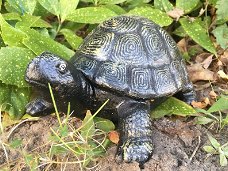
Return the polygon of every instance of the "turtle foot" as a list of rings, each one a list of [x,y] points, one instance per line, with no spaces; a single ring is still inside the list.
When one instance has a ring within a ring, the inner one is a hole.
[[[152,155],[153,149],[153,144],[151,140],[143,140],[140,138],[136,138],[138,139],[129,139],[120,146],[117,153],[117,160],[127,162],[127,163],[135,161],[139,163],[140,167],[143,167],[143,164],[149,160]]]
[[[50,103],[46,101],[43,99],[36,99],[32,101],[26,105],[26,113],[31,115],[32,116],[42,116],[50,114],[53,108],[53,107],[52,103]]]

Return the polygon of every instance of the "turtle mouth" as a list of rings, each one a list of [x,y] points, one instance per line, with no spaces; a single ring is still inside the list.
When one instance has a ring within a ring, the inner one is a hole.
[[[32,80],[26,76],[25,79],[29,84],[33,86],[47,89],[48,88],[48,84],[45,84],[35,80]]]

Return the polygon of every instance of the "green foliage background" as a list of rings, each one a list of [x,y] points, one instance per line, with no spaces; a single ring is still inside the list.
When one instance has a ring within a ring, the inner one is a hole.
[[[82,41],[84,36],[90,32],[97,24],[111,17],[119,15],[138,15],[143,16],[166,28],[172,34],[181,37],[188,36],[207,51],[216,55],[215,43],[225,50],[228,46],[228,29],[227,25],[228,17],[228,5],[227,0],[178,0],[174,1],[164,0],[68,0],[0,0],[1,9],[0,20],[1,31],[0,44],[0,109],[9,113],[12,118],[19,118],[24,114],[25,110],[24,106],[29,100],[30,89],[28,84],[24,80],[24,73],[27,65],[30,60],[44,51],[48,51],[56,54],[66,59],[69,59]],[[216,37],[216,42],[212,42],[211,37]],[[215,14],[210,11],[216,10]]]

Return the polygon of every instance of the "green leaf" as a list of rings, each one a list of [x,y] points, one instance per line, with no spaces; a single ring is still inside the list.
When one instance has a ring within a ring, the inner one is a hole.
[[[173,34],[174,34],[181,37],[186,37],[187,35],[185,31],[182,26],[180,26],[176,28],[173,32]]]
[[[188,1],[184,0],[177,0],[176,3],[176,7],[180,9],[184,10],[185,14],[190,12],[196,8],[200,1],[201,0],[186,0]]]
[[[228,5],[227,0],[218,0],[216,4],[217,11],[216,12],[217,16],[217,20],[221,20],[223,23],[227,21],[228,21],[228,11],[227,13],[228,9]]]
[[[109,8],[108,9],[113,11],[114,12],[119,15],[125,14],[126,12],[124,9],[117,5],[109,4],[111,5],[105,5],[105,8]]]
[[[10,102],[11,106],[9,110],[8,111],[9,114],[11,118],[15,119],[19,119],[24,115],[25,111],[25,107],[29,100],[29,95],[30,93],[28,88],[12,88],[12,90],[10,96]]]
[[[78,36],[72,31],[68,29],[64,29],[60,30],[60,33],[62,33],[67,41],[71,46],[73,49],[77,49],[82,42],[83,40],[82,38]]]
[[[204,48],[210,52],[214,54],[216,54],[216,52],[215,48],[206,31],[198,22],[191,21],[187,18],[182,18],[179,20],[183,28],[190,37],[197,43]]]
[[[2,83],[1,82],[0,80],[0,109],[3,111],[5,111],[7,107],[9,104],[8,105],[9,99],[9,97],[11,90],[9,85],[6,85]]]
[[[2,14],[3,18],[6,20],[16,20],[21,21],[22,20],[20,15],[17,13],[4,13],[6,14]]]
[[[220,165],[223,166],[227,166],[227,161],[226,156],[222,153],[221,152],[219,156],[220,158]]]
[[[119,4],[124,2],[127,0],[99,0],[99,4]]]
[[[3,106],[2,111],[4,111],[8,112],[10,117],[13,119],[20,119],[23,115],[25,111],[25,105],[28,103],[29,99],[30,92],[28,88],[19,88],[15,86],[6,85],[1,83],[0,84],[0,106]]]
[[[111,120],[110,122],[110,120],[98,117],[94,117],[94,121],[96,128],[97,128],[106,132],[109,132],[115,129],[115,126]]]
[[[218,0],[208,0],[208,3],[214,6],[215,6]]]
[[[228,146],[226,146],[222,148],[223,151],[226,157],[228,157]]]
[[[66,18],[66,16],[75,10],[79,2],[79,0],[60,0],[60,14],[61,22],[63,22]]]
[[[173,115],[171,114],[182,116],[189,116],[196,115],[196,111],[189,105],[182,101],[174,97],[169,97],[167,100],[162,103],[157,107],[153,110],[151,112],[151,117],[154,118],[160,118],[166,115]]]
[[[51,156],[56,155],[65,154],[69,152],[69,148],[68,150],[64,145],[60,146],[62,145],[53,145],[52,147],[51,145],[50,154]]]
[[[167,12],[173,10],[174,7],[173,7],[172,3],[169,2],[169,0],[154,0],[154,4],[155,8],[160,10],[163,11]]]
[[[90,138],[94,135],[95,131],[95,125],[94,123],[92,114],[88,111],[87,111],[86,115],[82,123],[82,128],[80,129],[81,133],[81,135],[86,141],[89,137]]]
[[[203,147],[204,151],[207,151],[205,152],[213,154],[217,152],[216,151],[212,146],[205,146]]]
[[[64,126],[59,128],[59,133],[61,138],[66,137],[69,135],[68,127],[69,126],[65,125]]]
[[[19,87],[28,87],[28,84],[25,82],[24,77],[25,71],[28,63],[35,55],[29,49],[17,47],[2,47],[0,50],[0,62],[1,60],[0,67],[0,80],[4,83],[6,84],[15,85]]]
[[[22,144],[22,139],[13,139],[10,143],[9,145],[13,148],[15,149],[20,147]]]
[[[215,28],[212,32],[216,38],[217,43],[224,49],[226,49],[228,46],[228,28],[226,24],[222,24],[224,25],[221,25]]]
[[[21,14],[28,13],[26,14],[30,14],[32,15],[35,9],[36,5],[36,0],[7,0],[8,3],[17,11]]]
[[[23,44],[29,48],[31,50],[37,55],[38,55],[45,51],[48,51],[60,56],[66,59],[68,59],[75,54],[74,53],[74,52],[63,45],[55,41],[49,37],[43,35],[33,29],[25,28],[21,28],[21,30],[25,32],[28,36],[27,38],[23,40]]]
[[[60,5],[59,0],[37,0],[46,10],[55,15],[58,16],[60,15]]]
[[[66,19],[74,22],[83,23],[87,23],[94,24],[103,22],[103,21],[115,16],[117,16],[117,14],[111,10],[107,8],[103,7],[86,7],[84,8],[76,9],[75,11],[68,15]]]
[[[220,144],[217,140],[210,135],[208,133],[208,137],[211,144],[217,151],[221,145]]]
[[[145,17],[153,21],[162,27],[165,26],[166,26],[170,25],[173,21],[167,14],[163,12],[158,9],[155,9],[151,7],[146,6],[144,7],[137,7],[132,10],[131,10],[127,13],[130,15],[137,15]]]
[[[223,96],[225,95],[221,96],[221,98],[212,105],[207,111],[207,112],[212,113],[213,112],[220,111],[228,109],[228,96]]]
[[[38,27],[43,28],[41,27],[48,28],[53,27],[50,24],[43,20],[42,20],[40,16],[34,16],[27,14],[26,14],[21,17],[21,21],[17,22],[16,24],[16,28],[25,27]]]
[[[5,44],[9,45],[10,46],[17,46],[24,47],[24,45],[22,43],[23,38],[27,37],[26,36],[26,34],[19,30],[13,27],[7,23],[4,19],[0,13],[0,18],[1,32],[1,36]]]
[[[203,124],[201,125],[207,124],[214,121],[213,119],[206,117],[201,116],[197,117],[196,125],[197,124]]]

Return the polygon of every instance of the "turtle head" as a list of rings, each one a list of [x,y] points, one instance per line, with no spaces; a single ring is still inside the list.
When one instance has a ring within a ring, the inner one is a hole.
[[[76,91],[78,85],[77,84],[75,79],[78,71],[72,64],[65,60],[53,54],[48,52],[45,52],[35,58],[28,64],[25,76],[25,80],[33,86],[33,87],[48,88],[48,83],[50,83],[52,88],[54,92],[58,92],[56,93],[61,96],[65,96],[72,95],[73,92]]]

